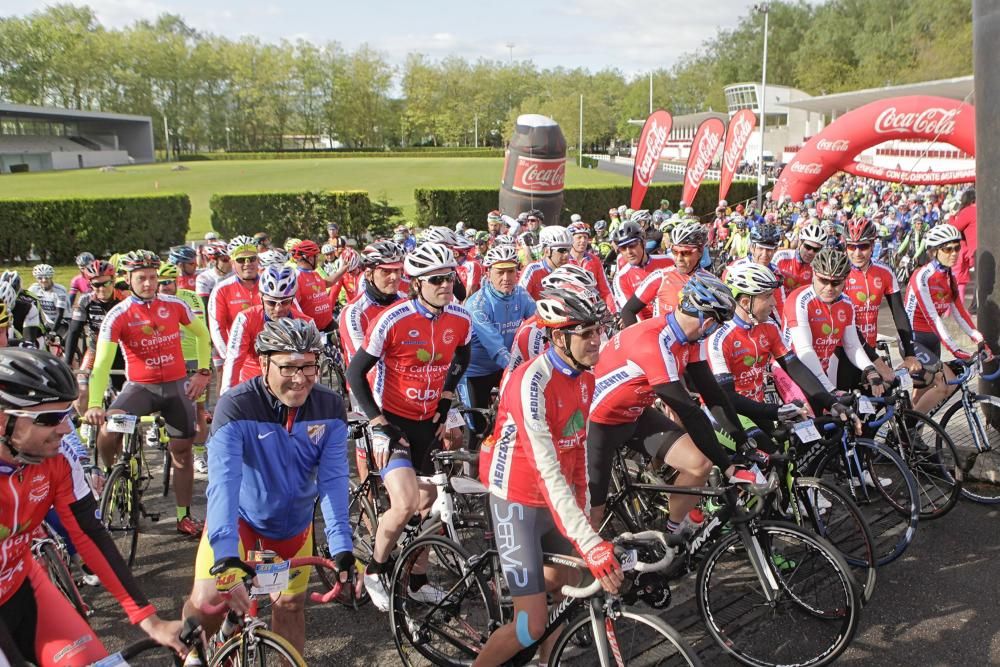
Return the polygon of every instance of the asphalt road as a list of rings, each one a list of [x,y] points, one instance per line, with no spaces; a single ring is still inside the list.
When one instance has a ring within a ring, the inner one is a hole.
[[[914,541],[902,558],[880,570],[874,598],[864,610],[859,631],[851,648],[839,659],[841,664],[892,666],[971,666],[1000,664],[1000,623],[994,618],[1000,599],[1000,531],[992,523],[1000,520],[1000,507],[976,505],[964,500],[942,520],[921,523]],[[307,606],[307,661],[313,665],[398,665],[388,618],[368,605],[357,612],[333,606]],[[177,617],[192,581],[196,542],[175,534],[172,518],[172,499],[155,498],[150,501],[154,509],[164,512],[164,523],[145,524],[135,571],[144,590],[165,617]],[[90,621],[109,648],[114,649],[141,637],[141,631],[129,626],[116,602],[100,589],[86,589],[85,595],[96,611]],[[736,664],[702,641],[693,600],[684,598],[683,586],[675,587],[674,606],[662,613],[679,627],[692,626],[684,633],[702,652],[706,666]],[[204,476],[197,476],[195,514],[204,516]]]

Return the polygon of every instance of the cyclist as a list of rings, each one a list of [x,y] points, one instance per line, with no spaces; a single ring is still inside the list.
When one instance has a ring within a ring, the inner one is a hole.
[[[303,240],[294,246],[291,254],[297,265],[297,284],[295,297],[303,313],[314,320],[318,328],[325,333],[335,330],[336,325],[333,315],[334,303],[327,291],[326,281],[316,270],[316,262],[321,250],[316,243],[310,240]],[[345,250],[341,255],[342,261],[346,263],[344,256],[349,251]],[[357,258],[357,253],[351,248],[350,254]]]
[[[445,435],[447,415],[455,398],[454,392],[469,363],[472,324],[470,315],[463,307],[453,304],[456,261],[450,247],[426,241],[405,257],[404,268],[411,277],[410,298],[387,308],[369,328],[363,344],[350,363],[347,377],[359,405],[370,421],[376,463],[391,501],[391,508],[380,518],[371,561],[366,569],[364,583],[375,605],[383,611],[388,610],[389,596],[382,578],[391,574],[390,554],[406,523],[421,506],[421,491],[415,474],[431,474],[430,452]],[[437,600],[440,593],[427,585],[425,578],[410,576],[410,594],[425,601]],[[370,386],[366,380],[367,372],[377,366],[376,378]],[[431,494],[424,492],[425,506],[431,501]]]
[[[489,502],[505,576],[513,603],[513,621],[491,634],[474,665],[500,665],[542,636],[548,619],[547,591],[558,601],[560,586],[575,583],[569,570],[543,567],[543,553],[581,554],[591,572],[607,591],[615,594],[624,579],[612,546],[597,534],[588,521],[587,419],[594,387],[593,365],[597,362],[604,325],[611,320],[610,313],[596,292],[570,287],[545,291],[538,303],[538,317],[553,342],[547,351],[515,371],[502,398],[495,429],[489,441],[492,452],[484,478],[490,489]],[[544,660],[551,640],[541,651]]]
[[[153,606],[149,604],[108,534],[96,517],[99,509],[81,468],[62,438],[72,430],[69,418],[78,395],[76,382],[68,365],[48,353],[40,350],[0,348],[0,525],[5,526],[0,535],[0,625],[14,645],[3,649],[21,654],[8,656],[11,661],[26,660],[43,667],[83,667],[108,656],[97,636],[49,579],[45,569],[31,557],[31,535],[52,506],[88,566],[98,575],[105,588],[114,595],[133,624],[138,624],[150,637],[182,654],[187,651],[178,639],[181,623],[161,620]]]
[[[242,563],[248,549],[261,548],[273,550],[284,560],[313,554],[313,514],[318,499],[325,523],[326,539],[343,582],[354,569],[354,559],[348,508],[349,481],[346,414],[343,401],[335,392],[316,383],[323,338],[312,322],[283,318],[267,322],[255,342],[263,373],[220,397],[214,414],[209,462],[207,526],[200,543],[195,564],[195,579],[190,599],[185,603],[184,616],[197,616],[208,634],[215,631],[223,618],[201,611],[224,600],[228,607],[242,614],[250,609],[250,601],[243,580],[255,573]],[[272,622],[274,631],[288,640],[301,654],[305,641],[304,603],[311,567],[292,569],[286,590],[273,595]]]
[[[725,242],[724,249],[728,256],[737,258],[744,257],[748,254],[750,241],[746,218],[739,215],[734,215],[730,220],[730,224],[733,229],[727,241]]]
[[[570,226],[568,230],[571,235],[573,242],[567,264],[577,266],[590,272],[595,278],[598,292],[612,313],[617,311],[601,258],[593,252],[590,246],[591,238],[591,227],[585,223],[581,222]]]
[[[942,343],[957,359],[968,359],[973,355],[960,346],[945,324],[945,318],[949,316],[982,352],[989,350],[982,335],[975,326],[959,295],[958,286],[952,272],[961,251],[961,233],[952,225],[943,222],[930,230],[924,238],[931,260],[912,274],[906,293],[906,311],[912,324],[914,340],[933,356],[928,360],[933,363],[940,359]],[[946,384],[944,380],[954,380],[955,374],[947,364],[943,366],[943,375],[936,376],[933,387],[915,392],[914,406],[917,411],[928,412],[951,395],[956,388]]]
[[[650,255],[646,250],[644,244],[644,236],[638,223],[630,220],[622,223],[611,232],[611,240],[617,250],[618,269],[613,278],[612,287],[616,305],[621,310],[630,301],[639,285],[650,275],[661,269],[666,269],[674,265],[674,260],[662,255]],[[652,315],[652,307],[646,307],[641,310],[642,319],[649,319]]]
[[[232,263],[225,244],[221,243],[210,243],[202,247],[202,254],[206,262],[206,267],[196,276],[196,293],[205,303],[206,307],[213,291],[217,284],[232,274]]]
[[[727,275],[733,268],[747,264],[754,264],[766,267],[780,282],[783,278],[778,268],[772,261],[778,247],[782,241],[782,230],[771,222],[765,222],[754,226],[749,235],[749,255],[745,257],[734,259],[722,273],[722,279],[725,281]],[[781,289],[774,292],[776,313],[780,316],[783,304]]]
[[[85,268],[91,264],[95,258],[93,254],[88,252],[83,252],[76,257],[75,263],[80,272],[71,280],[69,290],[69,308],[73,307],[77,295],[86,293],[90,291],[89,281],[86,277],[84,272]]]
[[[428,242],[439,243],[451,249],[457,258],[458,254],[457,250],[458,246],[464,244],[464,240],[460,239],[454,232],[446,227],[439,226],[435,226],[428,229],[423,235],[423,241]],[[467,298],[468,294],[466,290],[466,284],[462,281],[457,279],[453,289],[456,302],[461,303]]]
[[[364,268],[364,290],[343,309],[338,328],[345,355],[345,362],[349,363],[358,349],[362,347],[365,336],[371,323],[387,308],[391,306],[404,296],[399,290],[401,273],[403,268],[403,251],[399,245],[390,241],[379,241],[366,246],[361,255],[360,261]]]
[[[552,271],[567,263],[573,240],[568,230],[564,226],[552,225],[541,229],[539,238],[542,251],[542,258],[527,265],[522,272],[518,283],[535,301],[540,297],[541,289],[541,280]],[[528,220],[537,219],[533,211]]]
[[[472,317],[471,357],[468,369],[462,382],[464,398],[471,408],[489,408],[492,390],[499,386],[503,372],[510,364],[511,348],[516,332],[524,320],[535,313],[535,302],[523,287],[517,284],[518,261],[515,249],[511,246],[498,246],[487,252],[483,263],[488,272],[485,286],[466,301],[465,306]]]
[[[263,253],[271,248],[271,239],[268,233],[264,232],[256,232],[253,237],[258,246],[259,252]]]
[[[695,486],[705,483],[713,463],[732,478],[737,472],[728,454],[717,441],[711,422],[691,395],[682,377],[686,373],[693,389],[709,408],[719,406],[733,426],[732,437],[741,453],[750,449],[747,437],[729,400],[720,387],[708,363],[706,338],[720,325],[732,319],[737,305],[729,289],[713,276],[698,273],[684,285],[678,307],[672,313],[641,322],[616,334],[604,349],[595,369],[597,378],[587,437],[593,523],[598,526],[602,523],[614,454],[622,443],[640,452],[659,458],[678,471],[676,485]],[[697,496],[670,494],[668,529],[675,532],[698,500]],[[659,397],[680,421],[681,426],[651,405]],[[753,482],[754,476],[750,474],[736,478]]]
[[[855,320],[855,312],[850,300],[843,293],[847,277],[851,271],[851,265],[844,252],[830,248],[822,248],[811,262],[812,284],[800,287],[790,294],[784,303],[784,324],[787,332],[786,336],[797,356],[816,376],[827,391],[834,392],[837,388],[839,359],[843,356],[860,371],[876,396],[883,392],[883,375],[872,362],[859,338]],[[834,352],[842,345],[845,354],[839,356]]]
[[[22,281],[16,270],[5,270],[0,275],[0,283],[6,283],[11,288],[4,291],[3,299],[7,304],[11,317],[11,327],[16,339],[36,346],[46,331],[40,305],[36,297],[28,291],[22,289]]]
[[[783,279],[781,299],[787,305],[790,294],[800,287],[810,285],[812,281],[812,272],[811,263],[818,252],[826,246],[828,236],[817,220],[811,220],[799,229],[797,249],[781,249],[774,254],[772,261],[778,269]]]
[[[236,236],[229,242],[227,249],[227,254],[234,264],[234,273],[216,284],[209,298],[206,311],[213,344],[218,358],[224,361],[228,345],[228,340],[233,322],[238,314],[258,302],[258,279],[259,267],[257,245],[249,236]]]
[[[105,414],[102,403],[111,365],[119,345],[125,354],[127,383],[109,408],[108,413],[127,413],[142,417],[159,410],[166,422],[173,469],[174,489],[177,508],[177,532],[190,535],[199,535],[202,527],[190,514],[193,480],[191,448],[196,426],[195,400],[206,388],[210,378],[210,344],[208,332],[183,301],[171,296],[157,294],[160,259],[151,251],[139,250],[126,254],[122,260],[132,294],[110,310],[102,323],[97,345],[85,420],[92,425],[102,427],[97,444],[104,465],[111,468],[121,447],[121,434],[110,433],[104,428]],[[180,341],[180,327],[184,327],[198,339],[198,369],[189,382]]]
[[[474,257],[476,243],[465,235],[457,234],[455,238],[455,244],[453,248],[458,265],[456,268],[457,278],[465,292],[464,302],[481,288],[485,278],[485,270],[481,261]]]
[[[353,301],[359,292],[362,273],[361,259],[357,251],[349,247],[344,247],[340,252],[338,259],[339,267],[334,275],[341,274],[334,279],[329,291],[329,301],[333,309],[339,308],[343,304]]]
[[[62,328],[64,318],[69,308],[69,300],[68,293],[65,287],[54,283],[55,269],[49,264],[40,264],[33,267],[32,274],[36,282],[29,287],[29,292],[36,298],[41,309],[45,325],[48,330],[54,332]]]
[[[197,261],[197,254],[193,247],[185,245],[171,247],[168,257],[168,262],[178,268],[177,288],[191,291],[197,293],[197,280],[198,276]],[[203,302],[202,307],[206,306]]]

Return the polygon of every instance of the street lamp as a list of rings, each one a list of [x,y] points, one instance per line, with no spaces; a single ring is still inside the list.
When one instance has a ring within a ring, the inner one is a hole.
[[[766,122],[766,84],[768,29],[768,19],[769,5],[766,1],[755,5],[755,11],[764,13],[764,33],[762,67],[762,84],[759,102],[760,112],[760,128],[761,128],[757,175],[757,209],[759,213],[762,209],[764,179],[763,173],[764,146]]]
[[[509,49],[509,65],[512,65],[512,52],[515,45],[513,42],[508,42],[504,45]]]
[[[226,128],[225,126],[226,138],[226,149],[227,153],[231,152],[230,141],[230,136],[231,128],[227,126]]]

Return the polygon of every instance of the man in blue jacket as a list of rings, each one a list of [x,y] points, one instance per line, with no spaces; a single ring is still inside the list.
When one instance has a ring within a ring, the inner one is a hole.
[[[460,390],[463,399],[470,407],[489,408],[491,390],[499,386],[503,371],[509,362],[511,348],[516,331],[522,322],[535,313],[535,303],[526,290],[517,284],[518,263],[516,249],[512,246],[501,245],[491,248],[484,257],[483,264],[487,272],[487,279],[483,288],[471,296],[464,304],[472,316],[471,360],[463,382],[465,388]]]
[[[316,383],[323,340],[312,321],[283,318],[267,322],[255,342],[262,374],[225,393],[215,408],[208,458],[207,519],[195,563],[195,580],[191,598],[185,603],[184,616],[197,616],[207,633],[214,633],[221,622],[221,615],[209,616],[202,609],[216,607],[222,601],[242,615],[251,605],[243,580],[248,568],[243,564],[248,549],[273,549],[283,561],[313,554],[312,518],[317,496],[324,516],[326,537],[342,582],[355,567],[348,507],[349,495],[346,412],[341,396]],[[305,642],[304,603],[310,567],[290,569],[285,589],[273,595],[272,620],[273,630],[284,637],[301,653]]]

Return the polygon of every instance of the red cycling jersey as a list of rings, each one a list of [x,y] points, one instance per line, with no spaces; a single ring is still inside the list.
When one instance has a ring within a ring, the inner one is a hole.
[[[358,349],[362,347],[367,332],[372,322],[374,322],[383,311],[397,303],[399,299],[405,299],[405,294],[400,292],[394,302],[383,305],[376,302],[364,290],[343,309],[340,317],[339,328],[340,340],[344,349],[345,363],[349,364]]]
[[[782,280],[782,297],[786,304],[792,292],[802,286],[812,284],[812,266],[801,261],[797,249],[778,249],[772,257],[772,262],[781,274]]]
[[[784,357],[788,352],[779,327],[776,322],[770,320],[753,325],[737,317],[723,325],[708,338],[708,355],[711,368],[716,376],[729,375],[733,377],[736,393],[759,402],[764,402],[764,385],[765,371],[772,358]]]
[[[784,297],[783,290],[781,288],[774,290],[775,306],[774,315],[777,320],[781,320],[783,311]],[[730,263],[723,271],[721,278],[725,282],[729,272],[733,268],[754,263],[749,257],[744,257]],[[765,266],[775,275],[777,280],[783,282],[783,276],[778,268],[773,262]]]
[[[372,391],[381,409],[407,419],[425,420],[435,413],[448,371],[457,348],[471,343],[471,316],[463,307],[453,304],[446,305],[440,314],[435,315],[412,298],[393,305],[382,313],[369,329],[365,337],[363,348],[368,354],[379,359]]]
[[[341,290],[345,293],[347,302],[349,302],[355,299],[360,290],[360,283],[363,277],[361,270],[354,272],[346,272],[332,284],[329,293],[329,297],[331,308],[335,308],[339,302]],[[403,289],[401,284],[400,289]]]
[[[327,331],[333,321],[333,306],[329,297],[325,280],[314,270],[298,268],[296,299],[303,313],[313,319],[318,329],[322,331]]]
[[[659,270],[664,270],[674,266],[674,259],[662,255],[648,255],[646,263],[642,266],[627,264],[620,268],[613,278],[612,288],[617,308],[621,309],[636,292],[639,285],[651,274]],[[646,320],[652,317],[652,305],[647,305],[639,315],[640,319]]]
[[[683,274],[674,266],[667,269],[659,270],[649,275],[636,289],[634,296],[644,303],[651,305],[653,318],[673,312],[679,303],[681,291],[693,274]],[[696,269],[695,273],[711,275],[701,269]]]
[[[961,349],[945,325],[944,318],[950,315],[964,332],[978,345],[983,339],[958,295],[957,284],[950,270],[933,261],[916,270],[911,277],[906,292],[906,310],[914,332],[935,333],[948,350],[958,358],[969,358],[969,353]]]
[[[196,291],[196,285],[198,276],[197,272],[189,275],[179,271],[179,274],[177,280],[177,287],[180,289],[187,289],[191,291]]]
[[[824,372],[828,370],[830,362],[836,348],[842,344],[848,329],[854,327],[854,309],[849,299],[843,294],[830,305],[820,299],[812,286],[808,285],[799,288],[790,294],[785,304],[784,313],[784,325],[789,332],[797,327],[809,327],[812,348],[818,358]],[[804,362],[807,356],[796,347],[795,351]],[[792,336],[793,348],[796,341]]]
[[[508,364],[503,373],[499,387],[502,393],[514,370],[524,363],[533,359],[547,349],[547,342],[545,336],[545,328],[539,325],[537,315],[532,315],[521,323],[516,331],[510,352],[510,358]]]
[[[518,284],[525,289],[534,300],[540,300],[542,291],[541,280],[554,270],[546,260],[542,259],[528,264],[522,272]]]
[[[61,446],[61,454],[36,465],[14,466],[0,462],[0,606],[7,602],[23,583],[32,566],[31,546],[34,529],[40,525],[49,509],[54,507],[72,542],[82,555],[86,563],[99,577],[103,585],[119,601],[132,623],[137,623],[156,612],[135,586],[127,566],[103,527],[95,516],[98,508],[82,470],[65,440]],[[55,624],[61,619],[49,618],[46,623]]]
[[[899,292],[899,286],[895,275],[889,267],[881,263],[873,261],[864,269],[853,268],[848,276],[844,293],[854,305],[856,325],[866,343],[874,348],[877,341],[879,307],[888,296]]]
[[[483,444],[483,453],[492,451],[483,480],[495,497],[532,507],[548,507],[559,531],[569,539],[580,553],[585,553],[602,541],[589,524],[589,484],[586,449],[586,428],[590,402],[594,389],[594,374],[573,370],[551,350],[515,370],[501,399],[494,433]]]
[[[479,290],[485,275],[485,270],[482,264],[477,260],[468,258],[456,268],[457,279],[462,283],[466,290],[466,298]]]
[[[256,305],[238,314],[230,331],[227,353],[219,390],[220,395],[232,387],[261,374],[261,370],[255,348],[256,337],[263,329],[265,322],[269,320],[264,313],[263,305]],[[293,305],[288,316],[295,319],[313,320]]]
[[[636,421],[644,409],[652,405],[655,399],[653,386],[679,381],[687,365],[707,358],[706,342],[702,341],[690,343],[671,316],[643,321],[629,327],[615,335],[603,350],[594,371],[597,377],[590,418],[594,422],[607,425],[624,424]]]
[[[98,338],[98,346],[103,342],[119,345],[124,354],[127,380],[131,382],[154,384],[174,382],[188,376],[181,344],[180,325],[190,325],[195,317],[187,304],[177,297],[160,294],[149,303],[132,296],[123,299],[110,310],[103,320]]]
[[[217,283],[210,296],[207,308],[208,322],[213,344],[218,355],[224,359],[228,345],[229,332],[236,317],[239,313],[259,303],[258,294],[258,284],[256,280],[247,286],[237,275],[233,274]]]
[[[594,276],[597,283],[597,289],[599,294],[605,302],[612,313],[618,310],[600,258],[594,253],[587,251],[581,259],[576,259],[571,252],[568,263],[584,269],[588,271]]]

